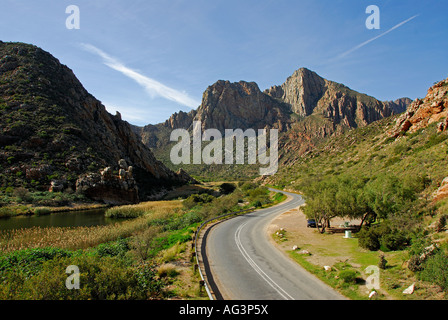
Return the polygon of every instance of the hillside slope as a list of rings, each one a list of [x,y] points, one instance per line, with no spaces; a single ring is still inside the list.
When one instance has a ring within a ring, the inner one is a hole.
[[[430,199],[441,185],[444,178],[448,176],[448,128],[447,124],[448,100],[448,79],[436,84],[428,90],[428,94],[424,99],[414,101],[405,113],[380,120],[364,127],[349,131],[344,134],[330,138],[322,145],[312,150],[289,165],[282,167],[276,176],[265,179],[266,182],[292,189],[299,190],[304,185],[314,180],[324,180],[334,176],[345,174],[371,179],[381,175],[394,175],[403,179],[417,179],[422,176],[430,180],[421,193]]]
[[[37,47],[21,43],[0,43],[0,164],[1,168],[0,185],[2,189],[24,187],[28,189],[62,191],[67,189],[84,193],[92,199],[115,203],[136,202],[173,185],[186,182],[156,159],[150,150],[142,144],[127,122],[123,121],[118,113],[114,116],[108,113],[101,103],[86,91],[70,69],[62,64],[50,54]]]

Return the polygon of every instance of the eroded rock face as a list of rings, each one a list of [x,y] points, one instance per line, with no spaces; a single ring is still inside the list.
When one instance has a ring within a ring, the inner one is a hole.
[[[213,85],[207,88],[203,95],[202,103],[197,112],[194,118],[195,121],[201,121],[203,129],[215,128],[224,133],[226,129],[262,129],[266,127],[273,127],[277,122],[288,123],[290,111],[288,107],[277,101],[261,91],[256,83],[242,81],[235,83],[220,80]]]
[[[436,202],[437,202],[446,198],[448,198],[448,177],[446,177],[442,182],[439,188],[433,195],[433,201]]]
[[[98,173],[89,173],[80,176],[76,182],[76,191],[84,194],[92,199],[113,205],[117,205],[134,204],[139,202],[139,192],[138,187],[132,172],[132,165],[130,168],[124,159],[121,159],[118,163],[118,174],[115,173],[112,167],[105,168]],[[126,169],[123,168],[125,165]]]
[[[410,102],[408,98],[399,99],[395,101],[383,102],[364,94],[359,93],[341,84],[324,79],[312,71],[303,68],[296,71],[282,85],[274,86],[262,92],[256,83],[242,81],[234,83],[227,81],[219,80],[204,91],[202,102],[198,109],[188,113],[182,112],[176,113],[163,123],[155,125],[149,125],[142,128],[134,127],[134,131],[140,136],[144,144],[151,148],[157,154],[161,156],[166,155],[171,145],[169,139],[171,132],[176,129],[186,129],[192,132],[194,121],[201,121],[203,131],[207,129],[217,129],[224,134],[224,129],[278,129],[280,133],[280,163],[293,161],[312,149],[326,138],[354,128],[365,126],[373,122],[404,111]]]
[[[382,102],[370,96],[356,92],[341,84],[327,80],[321,77],[314,72],[302,67],[284,82],[281,86],[272,87],[264,92],[290,105],[293,112],[302,117],[306,117],[315,114],[321,114],[325,117],[332,120],[336,125],[341,125],[348,128],[355,128],[359,126],[364,126],[373,122],[397,113],[403,112],[410,100],[406,98],[400,99],[394,102]]]
[[[318,102],[322,97],[325,91],[326,81],[314,72],[304,68],[298,69],[300,70],[295,71],[293,75],[287,79],[285,83],[280,86],[275,86],[265,91],[267,94],[283,101],[290,105],[293,112],[301,116],[308,116],[312,114]]]
[[[424,128],[433,123],[437,123],[437,128],[438,132],[445,132],[448,128],[448,78],[436,84],[429,89],[427,95],[423,100],[419,99],[416,100],[411,104],[406,112],[396,120],[396,124],[394,128],[390,133],[391,136],[398,137],[399,135],[407,132],[412,133]]]

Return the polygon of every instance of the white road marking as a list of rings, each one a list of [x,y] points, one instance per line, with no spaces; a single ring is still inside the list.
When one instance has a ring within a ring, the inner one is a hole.
[[[294,298],[290,295],[273,280],[261,269],[249,255],[242,245],[241,240],[241,230],[251,221],[248,221],[237,228],[235,235],[235,241],[239,250],[244,258],[261,277],[274,289],[286,300],[294,300]]]

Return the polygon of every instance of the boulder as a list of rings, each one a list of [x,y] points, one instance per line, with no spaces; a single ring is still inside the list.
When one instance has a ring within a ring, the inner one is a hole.
[[[442,182],[439,188],[433,194],[433,201],[436,202],[437,202],[444,199],[448,197],[448,177],[446,177]]]
[[[412,285],[403,291],[403,294],[406,295],[410,295],[414,293],[415,289],[415,283],[412,284]]]
[[[49,192],[62,192],[64,191],[66,182],[64,181],[57,180],[53,180],[52,182],[51,180],[51,186],[50,184]]]

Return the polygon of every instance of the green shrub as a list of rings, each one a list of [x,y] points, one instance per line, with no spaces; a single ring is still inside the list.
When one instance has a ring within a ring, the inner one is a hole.
[[[97,248],[96,246],[95,253],[100,257],[113,257],[118,256],[122,257],[130,250],[129,241],[128,239],[119,239],[119,240],[107,243],[100,244]]]
[[[409,237],[402,231],[395,230],[391,230],[387,233],[382,235],[380,241],[382,247],[383,245],[386,249],[391,251],[402,250],[409,244]]]
[[[30,202],[32,199],[28,190],[22,187],[18,187],[20,188],[15,189],[13,193],[14,196],[21,202]]]
[[[215,197],[206,193],[202,193],[204,194],[194,194],[190,196],[182,202],[183,207],[188,210],[189,210],[198,205],[212,202],[215,198]]]
[[[338,275],[341,280],[345,283],[353,283],[355,282],[358,275],[358,272],[354,270],[341,270]]]
[[[435,284],[439,286],[446,291],[448,290],[448,268],[447,270],[448,262],[448,254],[444,250],[440,250],[434,255],[428,258],[424,263],[422,267],[422,270],[420,274],[421,279]]]
[[[106,211],[105,216],[107,218],[124,219],[137,218],[142,216],[145,214],[145,210],[137,206],[122,206],[118,207],[115,207],[111,208]]]
[[[379,250],[381,246],[379,236],[377,232],[375,232],[375,228],[369,228],[363,227],[359,233],[358,234],[358,245],[363,248],[371,251],[375,251]]]
[[[3,281],[0,285],[0,299],[29,300],[143,300],[159,296],[165,284],[156,278],[156,272],[153,267],[147,264],[143,264],[136,266],[127,266],[120,259],[109,257],[100,258],[86,255],[81,255],[73,257],[65,257],[44,262],[39,272],[31,276],[25,276],[15,271],[4,274]],[[71,265],[79,266],[80,274],[80,290],[68,290],[65,284],[67,277],[66,268]]]
[[[219,186],[220,193],[225,195],[230,194],[236,190],[236,185],[232,183],[224,183]]]
[[[33,211],[36,216],[39,216],[51,214],[51,210],[47,208],[35,208]]]

